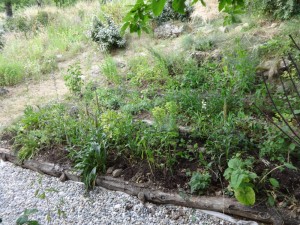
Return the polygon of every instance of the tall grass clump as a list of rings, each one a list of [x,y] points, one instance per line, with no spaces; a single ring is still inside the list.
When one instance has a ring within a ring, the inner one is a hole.
[[[97,3],[79,3],[71,7],[62,9],[49,6],[45,7],[41,10],[35,7],[31,7],[17,11],[14,18],[9,21],[6,26],[10,31],[5,45],[0,54],[0,76],[2,85],[13,85],[19,83],[26,78],[34,79],[38,79],[43,75],[55,71],[58,67],[58,55],[62,56],[59,60],[65,60],[73,57],[82,49],[85,44],[89,41],[85,33],[88,28],[92,18],[91,16],[97,7],[94,5]],[[85,13],[81,13],[84,8]],[[11,68],[14,64],[15,69]]]

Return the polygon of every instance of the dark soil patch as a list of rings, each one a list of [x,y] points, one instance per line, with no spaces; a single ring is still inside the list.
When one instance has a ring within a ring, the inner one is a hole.
[[[47,162],[57,164],[63,167],[64,168],[71,168],[73,164],[73,163],[68,156],[69,152],[66,150],[65,150],[64,146],[54,146],[53,148],[49,149],[45,149],[41,150],[37,156],[35,156],[35,160]]]

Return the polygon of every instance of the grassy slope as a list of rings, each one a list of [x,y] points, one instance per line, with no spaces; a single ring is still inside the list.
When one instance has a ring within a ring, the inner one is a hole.
[[[260,61],[281,56],[291,49],[286,34],[291,32],[295,35],[299,35],[299,31],[294,29],[299,20],[295,19],[283,23],[245,16],[244,23],[229,27],[229,33],[224,33],[218,29],[222,23],[222,19],[217,19],[208,24],[203,25],[196,19],[194,24],[189,24],[192,32],[170,40],[158,40],[149,35],[143,35],[140,39],[135,35],[128,35],[128,45],[126,49],[112,52],[110,57],[101,53],[93,54],[98,49],[85,35],[94,14],[104,17],[102,12],[111,14],[118,23],[125,11],[124,2],[118,0],[116,5],[112,3],[101,9],[96,3],[80,3],[74,7],[63,9],[47,8],[43,9],[54,16],[49,25],[27,39],[20,33],[8,35],[7,43],[0,58],[0,73],[2,84],[11,85],[21,82],[29,77],[40,79],[42,73],[47,74],[55,69],[59,60],[68,61],[78,53],[84,56],[85,46],[92,46],[84,57],[79,57],[82,73],[86,76],[85,85],[93,79],[98,89],[94,92],[87,88],[83,99],[69,95],[70,102],[79,108],[80,115],[78,121],[70,116],[68,106],[51,106],[41,113],[29,110],[21,122],[13,128],[18,134],[16,146],[21,149],[21,156],[26,157],[36,154],[36,150],[43,148],[52,149],[59,145],[68,145],[78,161],[77,149],[83,149],[90,153],[92,140],[98,140],[98,125],[107,137],[109,157],[108,165],[114,165],[114,159],[125,157],[128,166],[134,166],[140,161],[146,160],[151,169],[170,177],[169,183],[175,182],[179,172],[174,169],[211,172],[212,179],[218,179],[213,175],[225,171],[228,160],[238,154],[243,160],[255,163],[254,167],[245,163],[245,170],[256,172],[260,177],[275,166],[289,160],[286,151],[291,146],[289,141],[278,132],[252,107],[250,103],[263,104],[266,100],[260,77],[255,75],[255,68]],[[204,60],[200,66],[189,56],[196,50],[201,50],[212,56],[213,60]],[[153,129],[134,123],[133,118],[155,119],[156,125]],[[190,137],[178,137],[177,125],[189,126],[193,131]],[[37,12],[35,8],[26,10],[25,16],[33,17]],[[253,181],[260,188],[270,187],[269,183],[258,184],[258,179]],[[295,148],[291,159],[296,160],[299,149]],[[270,167],[263,165],[262,158],[271,161]],[[284,183],[280,174],[274,174],[277,179]],[[185,176],[182,186],[186,188],[187,182]],[[90,115],[98,114],[99,121]],[[212,181],[213,185],[219,186],[218,181]],[[57,59],[57,55],[62,55],[63,59]],[[56,73],[61,77],[63,70]],[[31,118],[40,118],[37,122]],[[223,56],[221,61],[218,56]]]

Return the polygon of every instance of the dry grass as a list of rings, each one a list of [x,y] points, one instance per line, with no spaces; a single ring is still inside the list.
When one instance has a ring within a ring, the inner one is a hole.
[[[210,1],[205,1],[206,3],[206,7],[205,7],[199,2],[194,5],[194,11],[191,16],[192,20],[193,21],[195,22],[202,21],[202,23],[207,24],[221,16],[221,14],[218,10],[218,0],[208,0]]]

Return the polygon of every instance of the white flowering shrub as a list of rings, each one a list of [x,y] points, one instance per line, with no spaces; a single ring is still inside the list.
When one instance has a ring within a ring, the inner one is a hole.
[[[115,25],[112,19],[108,18],[106,18],[107,23],[106,24],[102,23],[99,19],[95,17],[93,21],[92,30],[91,28],[90,34],[93,41],[97,42],[100,46],[101,50],[105,51],[110,50],[117,48],[121,48],[125,47],[126,42],[125,38],[122,37],[120,33],[120,28]]]

